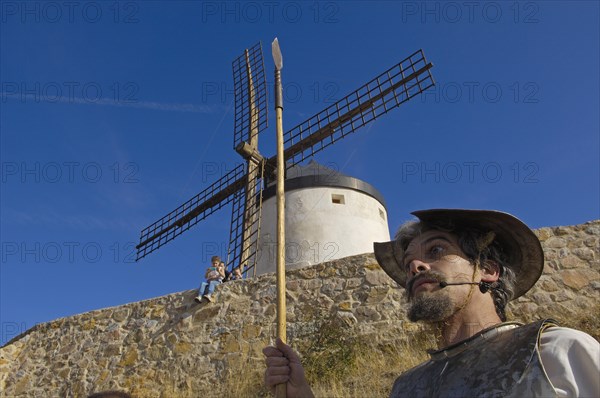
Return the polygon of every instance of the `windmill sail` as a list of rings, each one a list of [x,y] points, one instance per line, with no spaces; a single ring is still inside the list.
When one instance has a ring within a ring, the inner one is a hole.
[[[227,267],[231,269],[236,266],[240,266],[243,273],[253,267],[256,253],[260,228],[260,215],[264,166],[264,160],[258,150],[258,134],[267,127],[267,93],[261,44],[260,43],[246,50],[244,54],[234,61],[233,68],[236,108],[234,139],[234,149],[246,159],[248,172],[246,178],[245,190],[236,194],[232,207],[230,238],[227,260]]]
[[[234,145],[235,150],[239,144],[245,142],[249,143],[254,137],[268,126],[267,101],[267,91],[261,43],[258,43],[247,50],[233,62],[233,73],[235,97]]]
[[[433,77],[430,72],[431,63],[427,63],[422,50],[419,50],[379,75],[355,91],[293,128],[284,135],[285,147],[284,154],[287,169],[314,155],[335,142],[371,122],[382,115],[395,108],[434,85]],[[268,160],[270,167],[276,160],[274,156]]]
[[[264,167],[264,162],[259,167],[254,175],[248,174],[247,191],[241,190],[236,193],[233,200],[230,235],[227,258],[227,268],[231,269],[239,265],[242,272],[246,273],[254,268],[257,258],[256,258],[258,243],[258,239],[260,235],[260,225],[262,205],[262,194],[264,187],[263,173]]]
[[[246,164],[239,164],[236,168],[229,172],[219,180],[168,214],[141,231],[140,242],[136,247],[137,253],[136,261],[156,250],[193,226],[233,200],[233,195],[239,190],[243,190],[246,182]]]

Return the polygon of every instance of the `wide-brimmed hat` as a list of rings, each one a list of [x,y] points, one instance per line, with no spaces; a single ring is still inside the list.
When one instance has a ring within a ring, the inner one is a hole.
[[[513,270],[515,274],[515,289],[512,299],[519,297],[527,292],[536,282],[542,274],[544,262],[544,254],[539,240],[530,228],[513,215],[504,212],[489,210],[440,209],[432,209],[412,212],[420,221],[433,225],[450,222],[457,227],[471,227],[479,229],[484,232],[491,231],[495,232],[495,240],[501,245],[506,256],[506,261],[505,265]],[[374,253],[379,264],[388,275],[403,287],[406,287],[407,274],[402,264],[402,258],[405,252],[397,239],[389,242],[374,242]]]

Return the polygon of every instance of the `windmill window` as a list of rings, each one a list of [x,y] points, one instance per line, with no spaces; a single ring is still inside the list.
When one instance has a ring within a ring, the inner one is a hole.
[[[344,195],[336,194],[332,194],[332,203],[337,204],[345,204],[345,202]]]
[[[379,214],[382,219],[385,220],[385,214],[383,210],[381,209],[379,209]]]

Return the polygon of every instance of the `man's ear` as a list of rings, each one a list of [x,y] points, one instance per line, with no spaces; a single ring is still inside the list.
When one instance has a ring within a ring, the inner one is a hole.
[[[499,264],[492,260],[488,260],[481,268],[481,281],[491,283],[498,281],[500,274],[500,268]]]

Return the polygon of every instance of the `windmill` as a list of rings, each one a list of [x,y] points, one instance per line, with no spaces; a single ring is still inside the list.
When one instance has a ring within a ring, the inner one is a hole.
[[[277,156],[264,158],[258,150],[258,136],[268,127],[267,107],[267,93],[261,43],[245,50],[233,63],[233,71],[235,98],[234,149],[243,157],[244,161],[217,181],[169,213],[141,231],[140,242],[137,246],[137,261],[156,250],[224,206],[232,202],[232,212],[227,267],[241,266],[244,273],[254,268],[257,255],[262,203],[262,193],[267,181],[272,181],[275,175]],[[430,70],[433,65],[427,62],[423,50],[418,50],[351,93],[285,133],[283,154],[286,170],[300,163],[431,87],[435,85]]]

